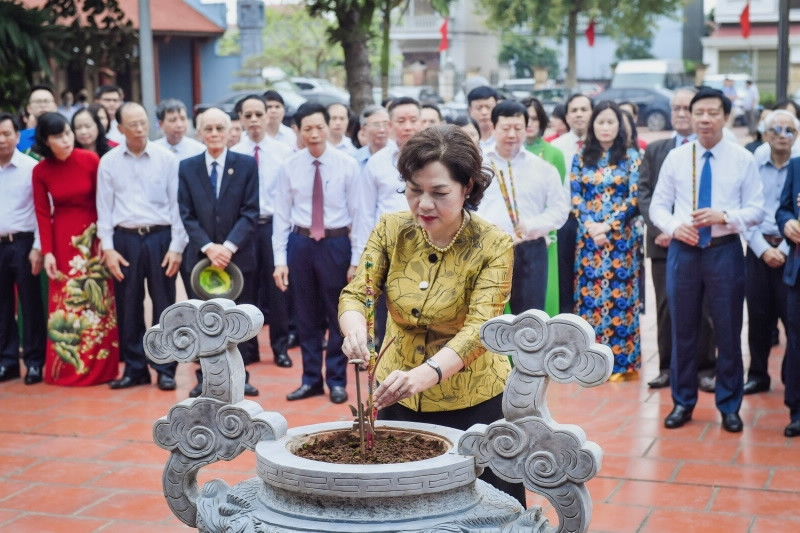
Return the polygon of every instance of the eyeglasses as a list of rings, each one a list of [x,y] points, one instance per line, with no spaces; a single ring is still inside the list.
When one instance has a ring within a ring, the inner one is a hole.
[[[797,133],[797,129],[792,127],[784,126],[773,126],[768,131],[776,135],[780,136],[784,136],[789,138],[793,138]]]

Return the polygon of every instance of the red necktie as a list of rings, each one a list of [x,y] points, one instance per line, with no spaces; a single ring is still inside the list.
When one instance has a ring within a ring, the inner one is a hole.
[[[684,137],[684,138],[681,144],[687,144],[689,141],[688,137]]]
[[[577,148],[579,151],[583,149],[584,147],[584,141],[579,139],[577,142]]]
[[[318,160],[314,160],[315,170],[312,197],[312,212],[310,234],[311,238],[318,241],[325,237],[324,216],[324,201],[323,188],[320,170],[320,165],[322,163]]]
[[[259,154],[260,150],[260,146],[258,145],[256,145],[254,149],[254,156],[258,167],[260,164],[260,158]]]

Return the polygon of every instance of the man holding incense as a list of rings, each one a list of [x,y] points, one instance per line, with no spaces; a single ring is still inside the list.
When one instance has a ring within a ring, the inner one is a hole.
[[[488,188],[478,213],[507,232],[515,241],[515,256],[510,303],[512,312],[519,313],[531,309],[544,310],[548,275],[548,260],[546,236],[552,231],[559,228],[566,222],[570,207],[570,199],[563,186],[557,169],[543,159],[522,148],[529,118],[527,110],[522,104],[514,101],[502,101],[492,110],[495,144],[484,152],[484,162],[491,166],[496,176]]]

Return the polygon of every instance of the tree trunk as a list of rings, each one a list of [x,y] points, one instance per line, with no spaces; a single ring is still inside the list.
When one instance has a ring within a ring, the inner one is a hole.
[[[571,89],[577,87],[576,62],[576,44],[577,24],[578,12],[581,6],[577,5],[570,12],[568,18],[567,38],[568,42],[568,56],[567,71],[565,83],[566,87]]]
[[[380,63],[382,98],[384,99],[388,98],[389,82],[390,48],[391,14],[391,0],[384,0],[382,7],[383,22],[382,26],[382,39]]]
[[[351,96],[350,106],[357,117],[366,106],[373,103],[372,90],[371,68],[369,56],[368,41],[369,22],[372,18],[370,10],[369,17],[365,17],[364,8],[352,7],[348,9],[337,10],[338,31],[337,36],[341,43],[345,57],[346,84]]]

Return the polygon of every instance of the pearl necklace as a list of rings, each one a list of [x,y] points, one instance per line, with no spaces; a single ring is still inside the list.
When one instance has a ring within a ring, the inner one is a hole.
[[[450,242],[447,246],[443,248],[439,247],[432,243],[427,232],[424,228],[420,228],[425,242],[435,250],[442,254],[446,253],[450,249],[451,249],[462,232],[466,225],[467,219],[467,213],[462,211],[462,221],[461,225],[456,233]]]

